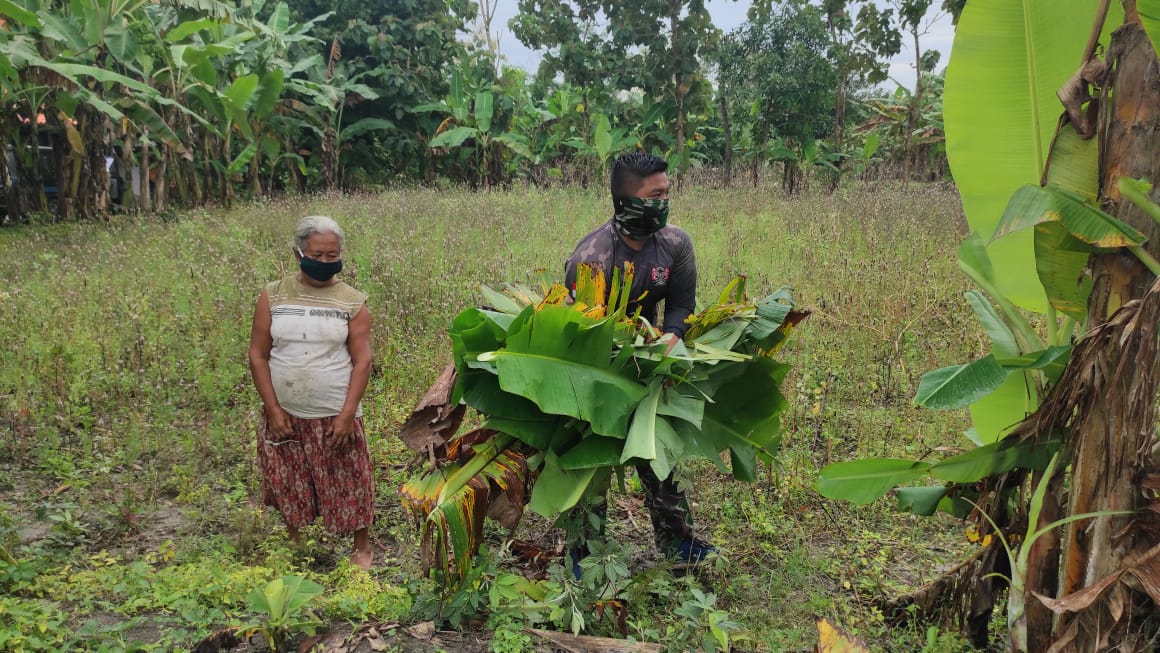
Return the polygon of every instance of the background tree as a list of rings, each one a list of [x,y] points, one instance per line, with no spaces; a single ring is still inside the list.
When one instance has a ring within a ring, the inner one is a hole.
[[[813,147],[815,139],[826,137],[832,128],[838,78],[837,69],[830,55],[831,40],[820,8],[803,2],[792,2],[777,6],[767,2],[754,5],[748,22],[732,32],[721,52],[720,85],[732,95],[733,116],[748,115],[753,125],[750,132],[757,164],[766,157],[765,149],[770,136],[780,137],[789,149],[801,153],[806,146]],[[783,162],[783,187],[788,192],[797,192],[801,186],[799,159],[784,147],[774,152]]]
[[[374,176],[385,180],[399,174],[418,179],[425,175],[426,147],[422,139],[424,131],[412,109],[419,105],[432,102],[446,94],[449,76],[455,60],[466,52],[457,35],[476,15],[477,5],[469,0],[373,0],[369,2],[341,2],[337,0],[291,0],[292,17],[299,21],[330,13],[330,17],[320,24],[315,34],[320,40],[314,53],[326,60],[330,43],[338,38],[343,58],[335,64],[334,77],[341,80],[358,80],[378,96],[345,105],[342,112],[343,125],[351,125],[367,118],[385,121],[394,127],[368,138],[349,141],[340,155],[354,175],[348,183],[357,184]]]
[[[838,82],[835,89],[835,108],[832,135],[834,147],[841,150],[847,117],[847,106],[852,95],[887,80],[887,71],[885,61],[899,52],[901,43],[899,33],[891,24],[889,15],[872,2],[856,0],[823,0],[821,7],[824,14],[831,44],[831,56],[835,65]]]

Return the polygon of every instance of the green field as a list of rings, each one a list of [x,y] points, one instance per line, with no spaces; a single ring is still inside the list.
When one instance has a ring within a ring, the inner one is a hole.
[[[215,630],[252,619],[244,602],[248,591],[288,572],[307,575],[327,588],[317,606],[328,624],[419,621],[429,618],[433,587],[418,574],[417,536],[401,510],[397,487],[422,469],[394,435],[403,418],[450,358],[445,326],[481,285],[527,280],[540,268],[558,277],[574,242],[609,213],[604,192],[567,190],[495,192],[403,190],[377,194],[285,200],[158,219],[116,218],[106,224],[39,225],[0,230],[4,284],[0,286],[0,331],[9,340],[0,363],[0,543],[15,561],[0,564],[0,650],[168,650],[187,646]],[[705,464],[681,472],[690,482],[699,528],[725,555],[697,576],[673,577],[664,569],[640,570],[629,601],[629,633],[686,651],[697,620],[680,615],[699,591],[716,593],[715,608],[738,625],[731,638],[740,650],[813,650],[815,617],[826,617],[883,650],[954,651],[959,641],[949,631],[884,623],[875,601],[919,586],[971,550],[959,521],[898,514],[890,498],[862,508],[823,499],[811,488],[821,465],[869,454],[917,458],[965,443],[966,414],[919,409],[910,402],[922,372],[982,354],[987,345],[961,295],[969,284],[955,265],[954,248],[967,231],[956,194],[941,187],[912,185],[908,188],[846,188],[833,195],[786,199],[775,189],[681,189],[673,197],[672,221],[690,232],[698,249],[701,300],[710,299],[734,274],[747,273],[752,296],[790,284],[799,303],[814,312],[779,356],[794,366],[784,389],[791,403],[780,458],[755,484],[734,483]],[[289,233],[297,218],[314,212],[333,216],[348,231],[346,280],[370,295],[376,370],[363,405],[378,482],[378,564],[370,577],[347,568],[347,544],[319,533],[302,548],[291,547],[276,514],[258,508],[253,434],[260,408],[245,365],[253,303],[263,283],[278,277],[292,264]],[[653,544],[647,513],[638,496],[613,498],[611,533],[635,566]],[[516,610],[483,611],[461,627],[497,630],[492,650],[523,650]],[[488,581],[511,573],[497,553],[504,533],[489,530],[490,560],[478,591],[455,600],[488,604]],[[519,537],[551,543],[559,534],[544,520],[528,518]],[[609,636],[615,629],[606,621],[592,624],[590,632]]]

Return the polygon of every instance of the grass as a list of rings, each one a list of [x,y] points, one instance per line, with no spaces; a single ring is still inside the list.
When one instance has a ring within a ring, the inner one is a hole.
[[[415,535],[402,516],[396,492],[413,462],[393,432],[450,357],[445,325],[456,312],[473,303],[477,285],[527,279],[541,268],[558,277],[574,243],[609,213],[601,192],[564,190],[474,194],[463,191],[398,190],[377,195],[315,197],[183,215],[171,221],[118,218],[107,224],[24,227],[0,231],[0,247],[12,254],[2,266],[0,330],[10,340],[0,363],[0,479],[0,543],[19,563],[0,570],[0,649],[167,650],[246,618],[245,594],[281,573],[307,572],[329,589],[321,609],[331,622],[408,619],[431,590],[416,577]],[[792,403],[780,458],[756,484],[731,483],[705,464],[681,472],[691,482],[699,528],[722,547],[726,558],[697,579],[739,626],[733,641],[758,650],[809,650],[816,639],[812,620],[824,616],[887,650],[957,650],[958,640],[943,632],[886,625],[873,599],[915,587],[967,552],[959,522],[900,515],[886,499],[864,508],[829,502],[810,489],[822,464],[869,455],[920,457],[964,443],[965,414],[917,409],[910,401],[922,372],[982,354],[986,343],[961,295],[969,286],[954,264],[954,248],[966,231],[956,195],[939,187],[913,187],[844,189],[832,196],[787,199],[771,189],[683,190],[674,197],[672,220],[690,232],[698,249],[701,299],[714,295],[733,274],[746,273],[753,296],[790,284],[799,303],[815,311],[780,356],[794,366],[784,389]],[[346,279],[370,295],[376,370],[363,407],[378,471],[378,537],[392,552],[371,577],[351,572],[342,561],[347,547],[319,533],[301,550],[288,545],[277,517],[253,504],[258,482],[252,442],[259,406],[244,363],[254,300],[264,282],[280,277],[292,263],[288,234],[297,217],[315,212],[333,216],[348,230]],[[623,542],[651,544],[647,515],[637,497],[614,502],[612,532]],[[651,634],[676,636],[680,619],[669,614]],[[524,530],[550,536],[549,525],[530,520]]]

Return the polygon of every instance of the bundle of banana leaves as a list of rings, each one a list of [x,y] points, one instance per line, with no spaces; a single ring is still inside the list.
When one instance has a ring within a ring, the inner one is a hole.
[[[482,291],[487,307],[462,310],[449,328],[455,360],[413,413],[401,436],[414,449],[431,456],[433,470],[402,488],[404,503],[423,530],[423,563],[441,569],[449,583],[463,575],[481,542],[485,514],[514,529],[525,507],[551,518],[576,505],[587,493],[606,490],[611,469],[647,463],[663,479],[684,459],[705,458],[738,480],[755,480],[759,458],[769,462],[780,443],[780,415],[788,405],[779,388],[789,367],[773,359],[793,328],[808,312],[796,310],[788,287],[755,302],[745,296],[745,277],[732,279],[712,305],[690,317],[684,339],[675,343],[636,313],[628,314],[631,267],[623,280],[615,273],[608,288],[601,270],[581,266],[574,295],[560,283],[535,290],[519,283]],[[456,435],[466,404],[483,417],[483,427]]]

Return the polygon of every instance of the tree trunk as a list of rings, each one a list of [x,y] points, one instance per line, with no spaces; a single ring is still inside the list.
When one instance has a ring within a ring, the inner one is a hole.
[[[733,150],[731,128],[727,101],[724,92],[719,93],[720,103],[720,111],[721,115],[724,144],[723,161],[723,184],[727,189],[731,184],[732,176]]]
[[[1072,467],[1068,514],[1098,511],[1131,510],[1141,508],[1148,493],[1140,485],[1150,467],[1150,453],[1155,434],[1156,357],[1121,351],[1110,345],[1091,370],[1107,380],[1108,391],[1091,408],[1068,442]],[[1107,56],[1109,69],[1099,121],[1101,199],[1106,210],[1147,235],[1147,250],[1155,257],[1160,251],[1160,227],[1118,193],[1117,182],[1120,177],[1160,179],[1160,75],[1156,54],[1137,17],[1133,0],[1125,3],[1125,24],[1113,33]],[[1072,523],[1065,529],[1059,596],[1063,597],[1090,586],[1123,567],[1126,555],[1155,544],[1137,528],[1141,520],[1118,515]],[[1123,587],[1117,584],[1111,591],[1118,594],[1076,614],[1062,615],[1054,635],[1068,650],[1089,651],[1125,650],[1131,604],[1125,605]],[[1089,328],[1103,323],[1125,303],[1141,297],[1154,276],[1134,257],[1125,252],[1092,256],[1094,286],[1088,308]]]
[[[911,34],[915,51],[916,83],[906,122],[906,131],[904,135],[903,170],[903,182],[904,186],[911,180],[912,170],[912,164],[914,157],[913,135],[917,127],[921,115],[922,97],[922,74],[921,55],[918,22],[911,27]]]
[[[752,184],[755,188],[759,186],[760,169],[763,159],[762,154],[769,136],[769,126],[768,122],[763,120],[761,124],[759,132],[754,140],[753,147],[751,167],[751,172]]]
[[[338,162],[336,141],[338,137],[333,126],[328,126],[323,134],[320,145],[321,152],[322,184],[324,191],[329,192],[335,190],[337,183]]]
[[[835,89],[835,106],[833,136],[834,151],[842,151],[844,126],[847,77],[846,61],[847,53],[841,42],[834,15],[830,13],[827,17],[827,25],[831,40],[831,47],[837,58],[836,64],[837,82]],[[841,11],[845,11],[844,6]]]
[[[52,156],[54,165],[56,194],[57,199],[56,214],[57,219],[63,221],[72,221],[77,219],[76,197],[82,153],[74,150],[66,137],[52,138]],[[63,134],[65,127],[58,122],[59,128]]]
[[[678,168],[676,172],[678,184],[685,170],[685,98],[689,89],[683,78],[680,68],[682,63],[675,55],[673,65],[676,66],[673,79],[674,85],[674,96],[676,107],[676,118],[675,133]],[[680,11],[682,3],[678,0],[672,0],[670,4],[670,52],[674,53],[678,52]]]
[[[169,153],[163,146],[158,148],[158,160],[157,183],[155,193],[154,210],[159,212],[168,210],[169,197],[168,184],[169,178],[168,171]]]
[[[132,175],[134,167],[134,136],[132,131],[126,130],[122,137],[122,146],[120,160],[122,175],[125,186],[121,192],[121,209],[127,211],[139,211],[139,205],[135,194],[132,188]]]
[[[76,195],[77,203],[76,209],[80,217],[87,219],[106,218],[108,213],[109,199],[109,173],[107,167],[106,158],[113,153],[109,140],[110,125],[107,117],[87,105],[80,105],[77,110],[77,122],[76,127],[84,142],[84,151],[81,155],[80,177]]]
[[[150,178],[150,166],[148,128],[142,129],[139,181],[139,191],[140,207],[143,212],[148,213],[152,211],[152,202]]]
[[[0,225],[4,225],[11,219],[15,217],[12,213],[14,201],[15,197],[12,197],[13,185],[11,174],[8,164],[7,148],[10,146],[6,138],[0,138],[0,195],[4,198],[7,211],[7,215],[0,215]]]
[[[262,149],[261,144],[262,135],[260,126],[255,124],[253,131],[256,145],[258,146],[250,163],[251,188],[252,198],[257,199],[262,196],[263,190],[261,180],[261,164],[260,162]]]

